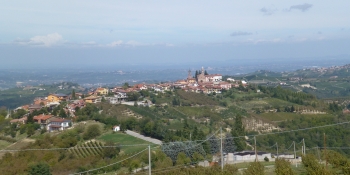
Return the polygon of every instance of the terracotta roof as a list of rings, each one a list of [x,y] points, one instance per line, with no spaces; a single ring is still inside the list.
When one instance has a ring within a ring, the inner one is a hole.
[[[34,116],[33,119],[36,120],[46,120],[52,117],[54,115],[47,115],[41,114],[43,115]]]
[[[101,97],[94,96],[90,96],[83,99],[86,100],[91,100],[100,98]]]
[[[52,122],[58,122],[71,121],[63,118],[57,118],[53,117],[53,118],[49,120]]]

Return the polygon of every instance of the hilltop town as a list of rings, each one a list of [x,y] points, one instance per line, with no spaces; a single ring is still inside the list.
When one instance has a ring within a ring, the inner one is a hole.
[[[71,83],[62,83],[37,87],[21,86],[15,88],[23,94],[30,94],[31,102],[25,105],[21,105],[12,110],[0,108],[0,126],[4,128],[0,140],[3,144],[2,149],[10,151],[0,154],[8,162],[22,164],[33,154],[47,163],[52,162],[53,173],[62,174],[81,172],[96,168],[102,171],[114,171],[120,173],[136,172],[147,168],[146,161],[142,158],[133,158],[131,163],[126,163],[109,170],[91,162],[98,161],[102,164],[126,158],[144,149],[144,145],[152,145],[155,156],[159,156],[154,162],[157,169],[190,164],[206,167],[220,164],[231,165],[258,160],[263,162],[278,161],[277,157],[284,158],[296,164],[300,164],[305,153],[305,145],[295,145],[295,152],[286,150],[293,144],[303,141],[309,149],[319,146],[316,135],[320,132],[331,133],[336,129],[338,133],[329,138],[329,146],[335,146],[339,143],[350,146],[347,140],[341,137],[349,132],[345,127],[338,126],[309,131],[309,135],[298,131],[282,135],[277,133],[300,128],[321,126],[325,123],[343,122],[348,120],[350,116],[350,106],[347,100],[331,99],[323,100],[302,91],[294,91],[289,88],[292,81],[297,81],[301,82],[306,80],[288,80],[286,76],[282,80],[289,83],[256,83],[247,76],[242,78],[210,74],[203,68],[192,73],[189,69],[187,77],[180,80],[155,84],[144,83],[131,85],[127,82],[120,86],[109,87],[83,88],[77,84]],[[66,149],[66,152],[61,151],[33,153],[28,151],[21,155],[9,150],[20,149]],[[30,166],[23,166],[17,170],[25,173]],[[6,163],[0,161],[3,170],[9,171]],[[218,146],[220,137],[223,141],[222,152]],[[50,153],[59,159],[47,159]],[[54,92],[44,95],[47,91]],[[13,158],[23,156],[28,158]],[[262,71],[263,74],[272,73]],[[303,90],[311,88],[305,86]],[[131,145],[125,147],[117,145]],[[184,152],[180,150],[191,150]]]
[[[46,97],[36,97],[31,104],[23,105],[18,107],[13,111],[24,110],[30,112],[39,111],[43,108],[47,108],[52,109],[60,105],[61,102],[65,102],[64,110],[65,116],[71,117],[75,117],[75,111],[78,107],[80,109],[86,106],[87,103],[93,103],[108,102],[111,104],[119,104],[134,105],[134,101],[136,101],[137,105],[148,106],[154,105],[151,99],[142,101],[138,101],[140,96],[136,93],[143,91],[150,91],[155,94],[160,93],[164,93],[172,91],[175,89],[180,89],[186,92],[191,92],[207,94],[219,94],[224,90],[228,90],[233,87],[237,88],[240,86],[247,86],[246,81],[236,81],[232,78],[228,78],[227,81],[223,81],[221,74],[207,74],[203,67],[201,71],[197,71],[196,75],[192,76],[191,71],[188,71],[188,77],[183,80],[179,80],[171,83],[151,84],[137,84],[130,86],[126,82],[124,86],[119,86],[112,88],[107,88],[101,87],[93,89],[85,94],[76,92],[73,90],[71,94],[50,94]],[[40,123],[40,120],[46,120],[52,117],[52,115],[42,117],[36,116],[35,115],[34,120]],[[19,122],[26,123],[26,116],[21,117],[23,118],[11,120],[11,123]],[[54,129],[47,127],[48,132]],[[64,130],[63,126],[60,130]],[[62,86],[57,87],[62,89]],[[28,87],[23,88],[28,90]],[[62,123],[65,120],[61,119]]]

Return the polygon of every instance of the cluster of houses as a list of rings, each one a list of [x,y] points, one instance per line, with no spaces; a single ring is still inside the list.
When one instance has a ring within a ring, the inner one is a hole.
[[[34,122],[39,124],[41,129],[45,129],[49,132],[57,131],[61,131],[65,130],[71,126],[72,126],[72,121],[67,119],[61,118],[52,115],[48,115],[42,114],[33,117]],[[27,121],[27,116],[25,116],[19,119],[14,119],[9,122],[12,124],[14,123],[19,124],[25,124]]]
[[[189,69],[187,79],[183,80],[179,80],[174,83],[173,82],[173,87],[181,88],[182,89],[188,92],[192,92],[209,94],[214,93],[221,93],[223,89],[224,90],[228,90],[232,88],[233,87],[239,87],[239,83],[230,77],[227,81],[223,81],[222,79],[222,75],[220,74],[210,74],[206,75],[203,66],[201,71],[196,77],[192,77],[191,71]],[[241,81],[242,85],[245,86],[248,84],[244,81]]]
[[[266,161],[275,161],[275,158],[282,158],[287,160],[291,162],[299,162],[301,161],[301,157],[296,157],[292,154],[284,153],[277,155],[271,154],[270,152],[258,151],[255,154],[255,151],[246,150],[244,151],[224,154],[223,159],[224,165],[227,164],[233,164],[246,162],[250,162],[259,161],[259,162]],[[200,166],[206,167],[216,165],[214,164],[219,165],[221,160],[220,161],[220,156],[215,156],[217,157],[213,157],[213,161],[210,163],[207,161],[203,161],[198,164]]]
[[[163,93],[167,91],[171,91],[176,88],[179,88],[185,91],[190,92],[203,93],[207,94],[214,93],[220,93],[224,90],[227,90],[233,87],[239,87],[238,82],[231,78],[223,82],[221,74],[206,74],[204,68],[203,68],[194,78],[189,69],[187,79],[170,83],[154,84],[137,84],[133,86],[118,86],[111,89],[99,87],[99,88],[92,90],[86,94],[76,93],[70,95],[62,94],[50,94],[46,97],[41,97],[35,98],[33,104],[29,105],[26,105],[16,108],[15,111],[21,109],[25,110],[30,113],[36,110],[39,110],[44,107],[48,107],[52,109],[57,106],[63,101],[68,102],[65,108],[63,108],[68,117],[75,117],[75,109],[85,107],[87,103],[98,103],[104,100],[112,104],[119,104],[134,105],[134,102],[128,102],[128,93],[138,92],[144,90],[151,90],[157,93]],[[63,130],[69,127],[71,121],[61,118],[55,117],[51,115],[44,115],[42,116],[35,116],[34,120],[41,125],[42,128],[45,128],[49,131]],[[21,118],[12,120],[11,123],[25,123],[27,119],[25,115]],[[149,100],[138,102],[138,105],[147,106],[151,106],[152,102]],[[241,85],[245,86],[248,83],[241,81]]]

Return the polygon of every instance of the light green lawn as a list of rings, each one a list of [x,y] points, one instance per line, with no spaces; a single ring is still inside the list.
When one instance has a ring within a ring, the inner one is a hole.
[[[156,145],[138,138],[125,134],[121,132],[117,132],[113,133],[112,132],[108,132],[97,138],[97,140],[103,141],[105,142],[110,141],[114,143],[117,143],[121,145],[128,145],[147,144],[145,145],[135,146],[123,146],[121,149],[122,152],[126,154],[130,154],[135,153],[147,148],[148,147],[147,145],[150,145],[153,147],[156,147]]]

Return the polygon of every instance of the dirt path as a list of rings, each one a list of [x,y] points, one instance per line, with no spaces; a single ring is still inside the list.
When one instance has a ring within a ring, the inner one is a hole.
[[[160,145],[161,143],[162,145],[162,141],[160,141],[160,140],[149,137],[147,137],[145,136],[130,130],[127,130],[125,133],[132,136],[136,137],[149,142]]]

